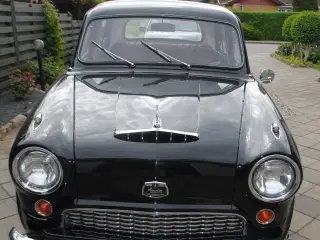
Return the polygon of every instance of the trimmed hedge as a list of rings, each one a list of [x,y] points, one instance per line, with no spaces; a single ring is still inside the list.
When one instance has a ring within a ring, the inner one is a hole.
[[[284,39],[285,40],[289,41],[293,41],[291,30],[292,30],[292,25],[294,20],[297,16],[298,15],[293,15],[289,17],[285,20],[285,21],[282,27],[282,35]]]
[[[244,34],[245,40],[263,40],[263,35],[261,31],[251,25],[246,23],[242,23],[242,26]]]
[[[286,19],[297,13],[289,12],[234,12],[239,18],[240,19],[242,23],[246,23],[251,25],[262,32],[264,41],[265,40],[276,41],[283,41],[284,39],[282,36],[282,27]]]

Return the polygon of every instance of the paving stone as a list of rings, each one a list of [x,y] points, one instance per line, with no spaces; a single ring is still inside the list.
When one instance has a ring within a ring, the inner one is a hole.
[[[7,192],[0,186],[0,200],[2,200],[8,198],[9,198],[9,196]]]
[[[14,216],[9,217],[5,219],[0,220],[0,239],[3,240],[7,240],[8,238],[8,234],[12,227],[14,226],[19,232],[24,233],[25,233],[25,231],[21,223],[18,215],[14,215]]]
[[[306,123],[312,121],[312,119],[310,119],[304,116],[297,116],[299,117],[294,117],[293,120],[297,122],[304,123]],[[295,104],[294,104],[295,106],[297,105]]]
[[[314,139],[318,139],[320,142],[320,134],[315,133],[311,133],[309,134],[308,134],[304,136],[305,138]]]
[[[0,201],[0,219],[6,218],[7,217],[12,216],[18,213],[17,211],[17,207],[15,202],[10,198],[8,198]]]
[[[14,185],[13,182],[9,182],[9,183],[2,184],[2,188],[8,193],[10,197],[14,197],[16,193],[16,190]]]
[[[310,240],[298,234],[294,234],[290,236],[292,237],[289,238],[289,240]]]
[[[299,195],[301,196],[296,197],[295,206],[295,210],[300,212],[311,217],[316,217],[320,216],[320,202],[316,200],[303,195]]]
[[[9,155],[7,154],[2,153],[2,155],[0,151],[0,153],[0,160],[7,160]],[[0,143],[1,143],[1,142],[0,141]]]
[[[14,128],[20,127],[25,121],[26,120],[26,116],[25,116],[21,114],[19,114],[10,121],[12,123]]]
[[[308,181],[312,183],[314,183],[318,185],[320,185],[320,172],[309,168],[304,168],[303,171],[303,176],[304,180]]]
[[[0,184],[5,183],[12,181],[11,177],[8,170],[3,170],[1,171],[0,172]]]
[[[319,233],[320,225],[320,221],[316,220],[314,220],[308,224],[298,232],[301,236],[305,237],[311,240],[319,240]]]
[[[318,160],[320,160],[320,151],[313,149],[309,148],[304,150],[301,152],[301,155],[311,158]]]
[[[311,222],[313,218],[299,212],[295,211],[294,210],[293,215],[292,221],[291,223],[290,230],[294,232],[297,232],[305,226],[310,222]]]
[[[311,148],[315,149],[320,151],[320,144],[315,145],[311,146]]]
[[[4,170],[8,169],[8,160],[0,160],[0,170]]]
[[[308,168],[314,169],[315,170],[320,171],[320,161],[317,161],[308,166]]]
[[[310,182],[303,180],[302,184],[301,185],[299,191],[298,189],[298,194],[302,194],[308,191],[317,185]]]
[[[306,148],[307,150],[307,147],[297,144],[298,151],[301,152],[305,150]]]
[[[304,195],[317,200],[320,201],[320,186],[315,186],[315,187],[305,192]]]
[[[311,139],[304,137],[297,137],[299,138],[295,138],[296,143],[303,146],[308,147],[314,146],[315,145],[319,143],[320,141],[320,139]]]
[[[307,131],[303,129],[296,127],[291,128],[290,130],[293,135],[301,137],[306,135],[310,133],[310,131]]]
[[[301,162],[303,166],[308,166],[316,162],[318,161],[316,159],[308,158],[310,157],[301,156]]]

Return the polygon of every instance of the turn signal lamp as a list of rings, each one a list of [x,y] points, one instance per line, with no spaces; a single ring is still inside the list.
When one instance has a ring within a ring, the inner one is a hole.
[[[41,216],[46,217],[50,216],[52,213],[52,206],[50,202],[46,200],[40,199],[42,200],[38,200],[35,204],[34,207],[36,212]]]
[[[269,224],[274,220],[275,216],[274,212],[271,210],[267,209],[263,209],[259,211],[256,216],[256,219],[259,224],[265,225]]]

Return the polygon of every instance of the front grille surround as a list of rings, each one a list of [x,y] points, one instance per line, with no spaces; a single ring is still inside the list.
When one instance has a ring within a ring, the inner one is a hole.
[[[108,237],[119,237],[119,239],[176,239],[231,239],[242,239],[246,234],[246,221],[244,217],[235,213],[223,213],[199,211],[157,211],[139,210],[117,209],[103,209],[81,208],[68,209],[63,212],[63,228],[69,233],[73,235],[81,235],[99,238]]]

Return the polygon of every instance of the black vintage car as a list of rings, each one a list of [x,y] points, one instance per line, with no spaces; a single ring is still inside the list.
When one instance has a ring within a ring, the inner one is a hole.
[[[302,181],[302,170],[297,147],[284,120],[261,84],[273,81],[274,73],[270,70],[264,70],[258,80],[251,75],[242,29],[238,18],[227,9],[209,4],[179,1],[151,1],[111,1],[99,5],[88,12],[85,17],[73,62],[67,73],[48,90],[39,105],[35,107],[17,136],[10,155],[10,171],[16,187],[17,203],[21,220],[28,234],[22,235],[14,227],[9,234],[10,240],[51,239],[164,239],[278,240],[286,239],[292,216],[295,195]]]

